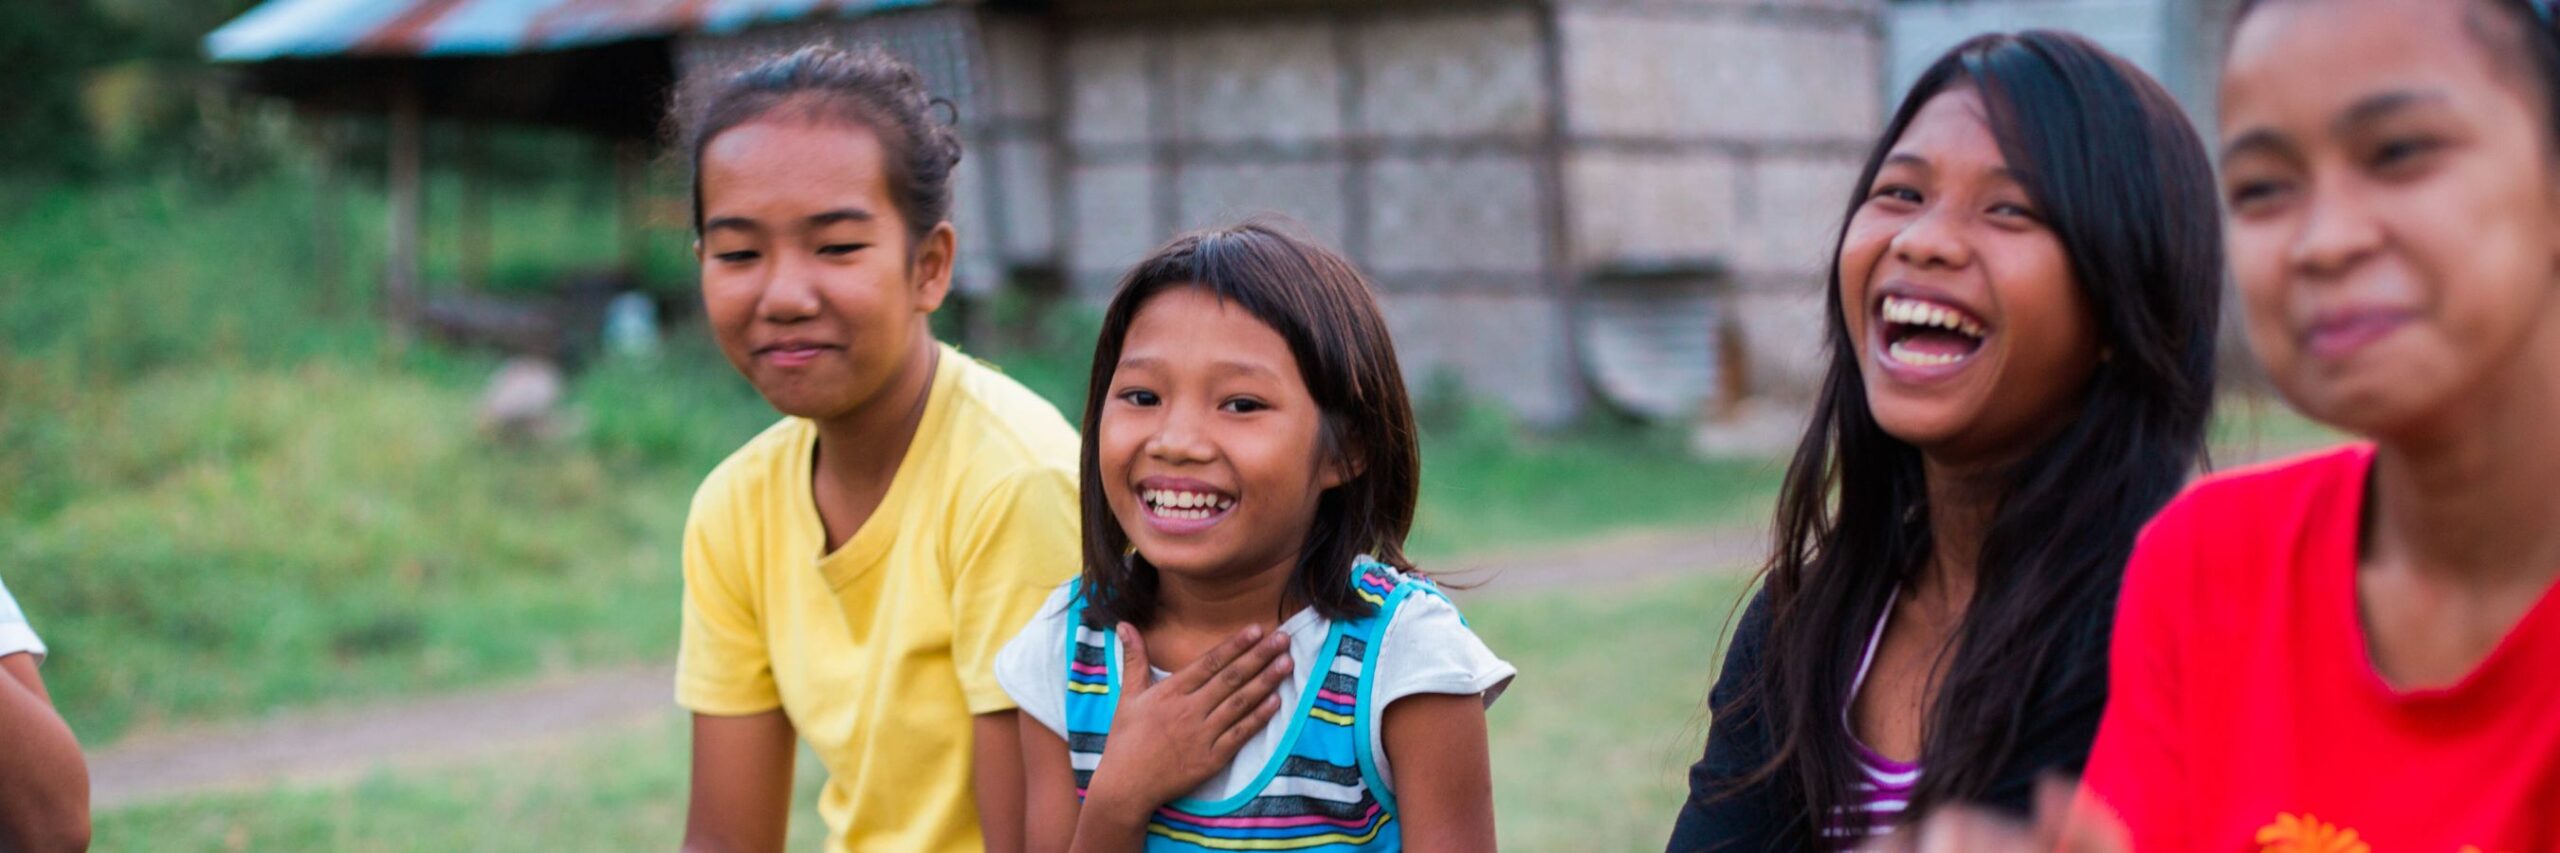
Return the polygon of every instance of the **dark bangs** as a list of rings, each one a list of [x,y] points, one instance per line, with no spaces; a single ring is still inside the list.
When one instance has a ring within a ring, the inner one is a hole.
[[[1082,423],[1081,482],[1083,569],[1087,624],[1104,628],[1121,621],[1147,625],[1155,616],[1159,590],[1158,572],[1136,553],[1104,497],[1098,451],[1099,421],[1130,325],[1149,298],[1174,288],[1199,287],[1243,309],[1281,335],[1323,419],[1320,450],[1356,474],[1323,494],[1291,581],[1294,592],[1330,620],[1358,618],[1372,609],[1350,589],[1351,566],[1361,553],[1401,570],[1413,568],[1401,550],[1412,524],[1419,488],[1419,450],[1412,408],[1384,318],[1366,278],[1340,254],[1267,221],[1183,234],[1156,250],[1123,277],[1106,311],[1094,357]]]

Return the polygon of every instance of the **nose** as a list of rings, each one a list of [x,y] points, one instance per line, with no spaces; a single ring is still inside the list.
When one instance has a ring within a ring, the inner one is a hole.
[[[1190,411],[1188,407],[1166,405],[1153,433],[1149,436],[1143,449],[1150,459],[1169,464],[1197,464],[1212,461],[1216,455],[1215,445],[1208,437],[1202,415]]]
[[[757,305],[759,319],[775,323],[791,323],[810,319],[818,314],[820,306],[817,286],[806,262],[792,257],[790,252],[779,253],[768,267],[770,271]]]
[[[1961,232],[1958,214],[1942,204],[1923,212],[1894,235],[1888,247],[1896,261],[1918,268],[1962,268],[1971,262],[1971,247]]]
[[[2377,251],[2384,242],[2383,230],[2357,194],[2344,187],[2315,187],[2300,225],[2287,248],[2287,260],[2297,272],[2308,278],[2329,279],[2340,277]]]

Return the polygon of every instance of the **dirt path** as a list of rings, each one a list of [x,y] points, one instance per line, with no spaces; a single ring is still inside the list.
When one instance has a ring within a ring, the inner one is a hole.
[[[322,711],[289,711],[255,723],[220,725],[133,738],[90,755],[93,809],[102,811],[205,792],[259,789],[282,783],[320,783],[352,780],[383,767],[418,767],[457,764],[563,738],[642,725],[665,719],[672,711],[672,668],[664,665],[612,670],[501,688]],[[1738,570],[1757,559],[1763,534],[1756,526],[1699,532],[1632,534],[1433,567],[1437,573],[1482,586],[1458,594],[1480,598],[1567,584],[1605,584],[1676,573]]]
[[[262,722],[216,726],[132,739],[91,755],[93,808],[104,810],[207,791],[262,788],[282,782],[323,782],[354,779],[379,768],[455,764],[567,737],[658,722],[672,713],[672,669],[663,665],[614,670],[481,691],[396,701],[368,707],[282,713]],[[1476,588],[1455,593],[1466,598],[1494,597],[1567,585],[1606,585],[1674,574],[1750,571],[1766,552],[1765,521],[1696,531],[1635,533],[1455,561],[1425,568]],[[2312,442],[2252,441],[2217,448],[2217,457],[2226,467],[2283,455]]]

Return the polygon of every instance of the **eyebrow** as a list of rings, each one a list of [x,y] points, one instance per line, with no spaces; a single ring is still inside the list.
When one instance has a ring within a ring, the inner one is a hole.
[[[735,230],[752,232],[762,230],[754,220],[745,217],[733,216],[721,216],[708,219],[701,229],[706,233],[721,230]]]
[[[2277,151],[2286,148],[2283,136],[2272,129],[2266,128],[2255,128],[2239,135],[2224,145],[2221,155],[2221,160],[2228,161],[2254,151]]]
[[[2447,97],[2443,92],[2432,90],[2400,90],[2380,93],[2358,100],[2331,122],[2330,132],[2335,136],[2351,135],[2359,126],[2380,120],[2400,111],[2444,101]],[[2226,160],[2255,151],[2274,151],[2289,147],[2284,135],[2271,128],[2253,128],[2237,136],[2223,147],[2222,158]]]
[[[2332,132],[2343,136],[2357,125],[2368,123],[2409,108],[2446,100],[2446,95],[2438,90],[2401,90],[2377,94],[2357,101],[2332,123]]]
[[[822,227],[845,222],[864,223],[875,221],[878,217],[868,210],[857,208],[840,208],[813,214],[805,219],[810,227]],[[702,229],[705,233],[725,229],[751,232],[761,230],[760,224],[754,219],[738,216],[721,216],[706,220]]]
[[[1261,364],[1221,358],[1211,364],[1212,373],[1223,375],[1277,376],[1275,372]],[[1166,363],[1160,358],[1140,356],[1122,359],[1116,366],[1120,369],[1163,369]]]
[[[1895,165],[1904,165],[1935,173],[1936,168],[1934,164],[1919,155],[1906,152],[1898,152],[1890,155],[1879,164],[1879,172],[1883,167]],[[1988,170],[1992,177],[2023,185],[2025,181],[2019,172],[2004,164]]]

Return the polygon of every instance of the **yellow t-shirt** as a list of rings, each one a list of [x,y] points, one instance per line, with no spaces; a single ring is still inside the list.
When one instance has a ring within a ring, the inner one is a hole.
[[[812,490],[816,427],[806,419],[786,418],[735,452],[709,475],[692,502],[683,555],[685,589],[676,699],[695,713],[736,716],[781,709],[829,770],[819,808],[830,829],[830,851],[975,851],[984,848],[972,782],[972,716],[1015,707],[991,671],[997,653],[1080,563],[1076,476],[1079,448],[1076,434],[1054,407],[1009,378],[945,345],[919,428],[879,508],[836,552],[828,553]]]

